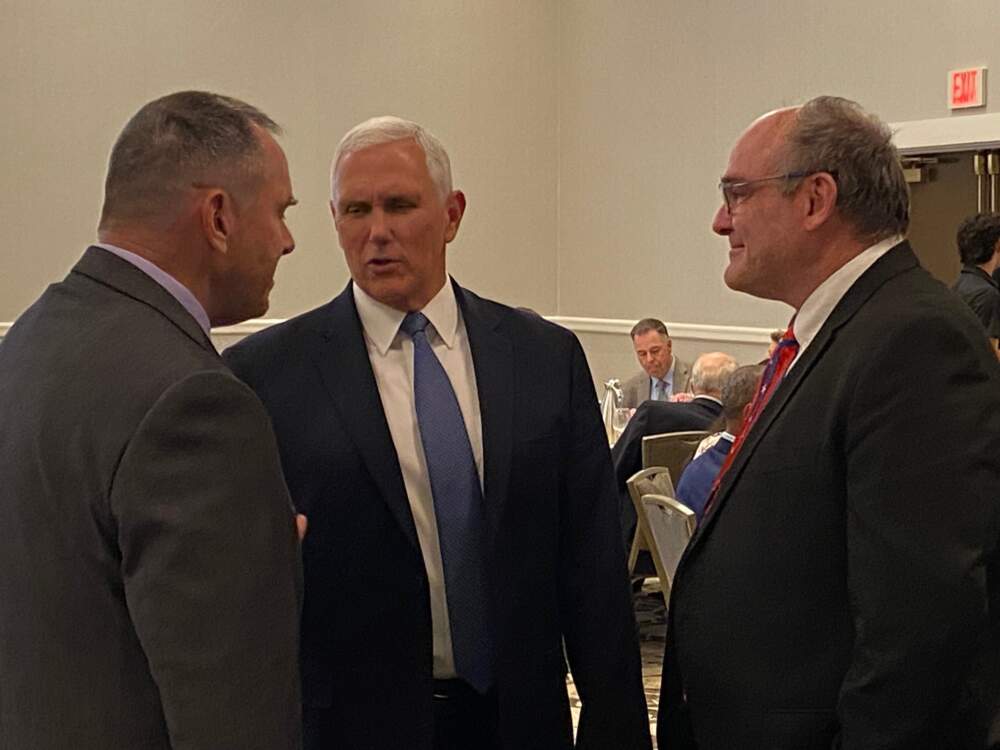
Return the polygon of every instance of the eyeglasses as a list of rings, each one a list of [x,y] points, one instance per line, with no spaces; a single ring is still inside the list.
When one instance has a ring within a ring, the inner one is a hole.
[[[724,180],[720,181],[718,187],[722,194],[723,200],[726,206],[727,212],[732,213],[733,209],[752,195],[754,191],[753,186],[768,182],[781,180],[785,181],[802,178],[823,170],[799,171],[736,182]]]

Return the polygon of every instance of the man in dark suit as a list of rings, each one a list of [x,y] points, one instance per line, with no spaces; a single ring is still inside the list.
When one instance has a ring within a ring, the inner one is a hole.
[[[626,548],[630,545],[635,534],[637,519],[635,508],[629,496],[626,483],[629,478],[642,468],[642,440],[644,436],[683,431],[708,430],[719,418],[722,412],[721,392],[726,380],[737,368],[737,363],[731,356],[721,352],[701,354],[692,367],[691,386],[695,398],[687,402],[668,402],[648,401],[641,403],[617,441],[612,452],[616,484],[619,495],[619,511]]]
[[[574,335],[536,316],[486,300],[448,280],[444,254],[462,219],[466,197],[452,188],[448,156],[439,142],[416,123],[388,116],[364,122],[344,136],[334,157],[331,210],[353,281],[331,303],[247,339],[225,353],[234,370],[256,390],[272,415],[293,500],[311,519],[303,550],[306,587],[302,654],[306,748],[313,749],[426,750],[452,748],[552,749],[573,747],[563,659],[563,644],[583,701],[577,747],[649,748],[649,733],[623,553],[617,528],[611,464],[586,359]]]
[[[841,748],[845,750],[995,747],[1000,739],[998,637],[1000,622],[997,547],[1000,524],[1000,370],[976,320],[957,298],[921,268],[905,239],[909,197],[889,128],[854,103],[831,96],[759,118],[737,141],[721,184],[724,199],[712,228],[730,241],[726,285],[762,298],[785,301],[796,311],[790,331],[772,358],[778,377],[763,376],[765,397],[756,398],[708,511],[680,562],[672,591],[658,729],[660,745],[671,748]]]
[[[274,121],[243,102],[201,92],[181,92],[143,106],[124,128],[111,153],[98,245],[89,248],[64,281],[53,285],[13,324],[0,353],[0,747],[39,750],[295,749],[301,746],[297,637],[300,573],[295,524],[267,414],[254,394],[227,369],[209,341],[209,323],[233,322],[264,313],[277,259],[294,246],[280,214],[292,201],[286,159],[273,137]]]
[[[998,345],[1000,341],[1000,287],[991,274],[1000,266],[1000,213],[981,213],[966,218],[960,225],[955,236],[962,265],[959,276],[952,288],[974,312],[981,322],[995,352],[1000,356]]]

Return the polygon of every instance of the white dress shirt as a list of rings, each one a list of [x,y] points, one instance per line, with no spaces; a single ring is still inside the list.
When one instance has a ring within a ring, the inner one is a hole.
[[[799,351],[789,370],[796,364],[836,306],[851,287],[874,263],[894,246],[903,240],[902,236],[897,235],[881,241],[867,248],[838,269],[820,284],[805,300],[794,318],[794,335],[799,344]]]
[[[355,282],[353,289],[355,303],[364,332],[365,342],[388,425],[398,458],[429,583],[433,636],[433,670],[435,678],[453,678],[455,673],[443,569],[432,493],[415,408],[413,386],[413,343],[409,336],[398,331],[405,314],[368,296]],[[446,279],[442,289],[421,311],[430,322],[426,332],[428,341],[447,374],[457,397],[469,437],[481,485],[483,474],[483,458],[481,416],[474,368],[466,330],[450,281]]]

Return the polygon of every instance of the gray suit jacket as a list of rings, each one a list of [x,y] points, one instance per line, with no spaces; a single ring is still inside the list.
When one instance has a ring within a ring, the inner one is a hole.
[[[644,371],[640,371],[621,384],[624,398],[623,406],[629,408],[636,408],[640,404],[650,398],[651,381],[649,375]],[[690,366],[674,356],[674,368],[673,389],[674,393],[690,392]]]
[[[52,285],[12,328],[0,348],[0,723],[0,748],[41,750],[292,749],[300,746],[299,690],[296,660],[299,562],[293,518],[268,417],[255,395],[229,372],[196,322],[173,297],[137,268],[101,249],[91,247],[63,282]]]

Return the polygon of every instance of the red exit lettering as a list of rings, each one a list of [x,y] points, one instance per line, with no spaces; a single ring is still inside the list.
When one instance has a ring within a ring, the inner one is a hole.
[[[961,70],[951,71],[949,75],[949,106],[953,109],[958,108],[983,106],[983,73],[986,68],[974,68]]]

